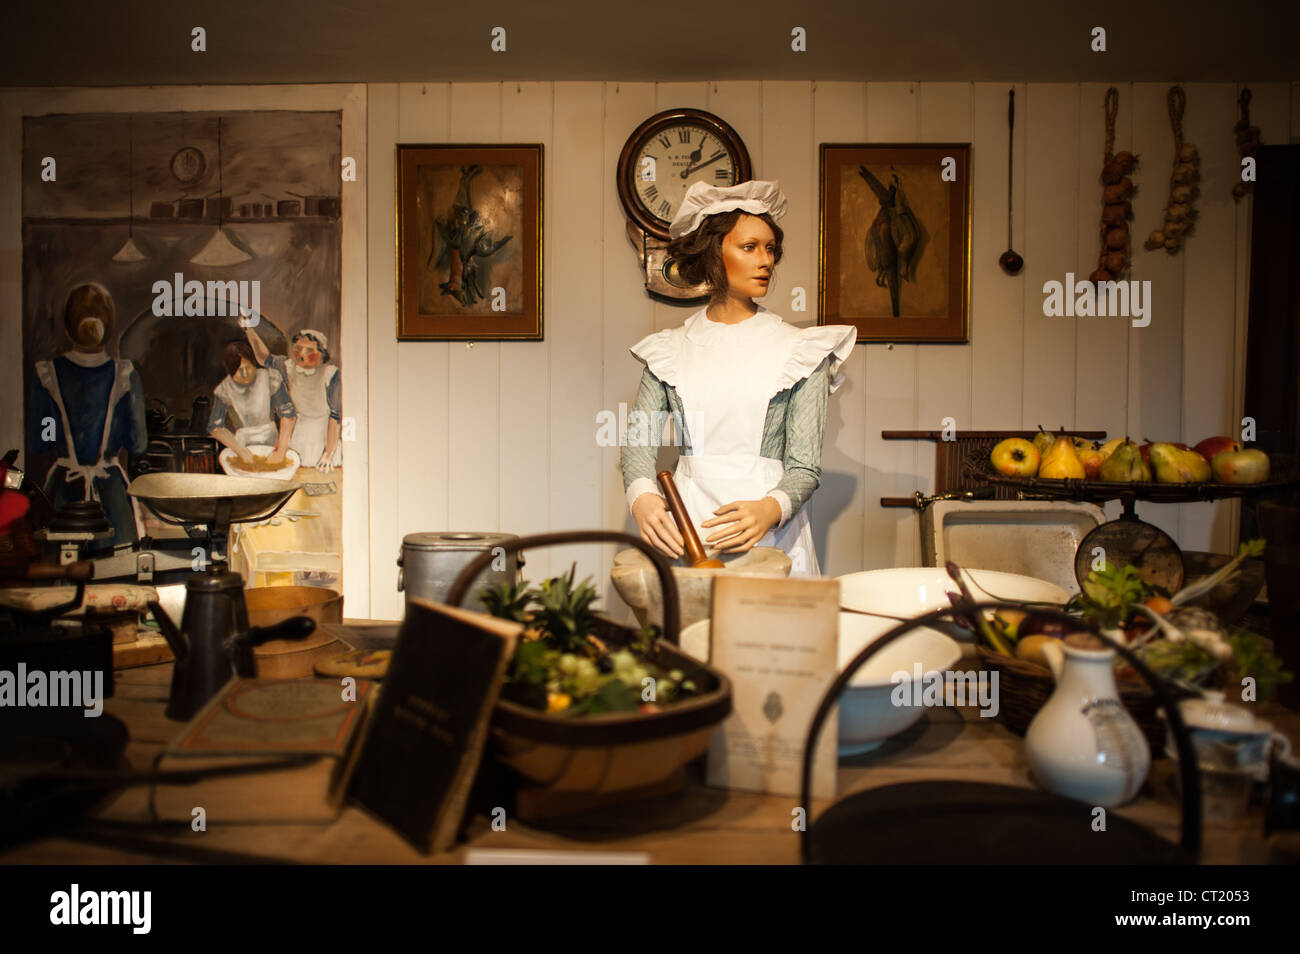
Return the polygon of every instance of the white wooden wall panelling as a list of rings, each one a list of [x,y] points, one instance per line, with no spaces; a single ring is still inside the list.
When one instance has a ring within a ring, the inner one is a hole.
[[[450,443],[449,410],[449,348],[464,344],[435,341],[406,341],[397,344],[397,405],[392,410],[399,420],[398,446],[397,505],[399,538],[410,533],[451,529],[454,517],[449,508]],[[398,90],[398,144],[436,144],[450,141],[449,129],[450,83],[400,83]],[[378,563],[396,559],[398,553],[371,555]],[[395,208],[386,213],[396,224]],[[395,336],[395,320],[389,326]]]
[[[1201,159],[1201,194],[1195,205],[1200,215],[1182,254],[1186,256],[1183,315],[1183,415],[1181,441],[1192,446],[1204,438],[1232,431],[1234,370],[1229,358],[1233,355],[1235,335],[1236,203],[1230,191],[1239,177],[1239,156],[1231,127],[1235,119],[1237,90],[1233,84],[1185,84],[1188,106],[1183,125],[1186,139],[1197,146]],[[1182,549],[1226,553],[1231,519],[1229,504],[1216,502],[1183,505],[1178,543]]]
[[[1027,133],[1025,238],[1024,359],[1023,418],[1031,428],[1040,424],[1051,430],[1075,426],[1075,323],[1098,319],[1044,316],[1044,284],[1049,281],[1064,282],[1079,260],[1077,215],[1079,166],[1078,131],[1078,93],[1075,84],[1036,84],[1029,87],[1023,111],[1017,98],[1017,125],[1024,118]],[[1076,282],[1087,278],[1086,273],[1075,276]]]
[[[1075,426],[1080,429],[1105,429],[1109,438],[1125,436],[1129,378],[1128,351],[1130,320],[1121,316],[1075,320],[1076,415]],[[1116,153],[1131,149],[1133,102],[1130,84],[1090,83],[1079,86],[1078,127],[1078,251],[1072,267],[1078,279],[1085,279],[1096,268],[1101,246],[1101,221],[1104,185],[1101,180],[1105,146],[1105,93],[1114,84],[1119,96],[1114,147]],[[1140,250],[1142,237],[1130,233],[1131,256]],[[1105,505],[1109,516],[1117,517],[1121,509],[1116,501]]]
[[[860,570],[865,566],[866,511],[871,504],[866,495],[867,402],[865,384],[867,349],[857,344],[842,371],[846,378],[829,403],[823,448],[821,485],[807,505],[825,574],[839,575]],[[820,144],[866,142],[867,84],[858,82],[819,82],[815,84],[813,108],[813,135],[811,145],[814,187],[820,188]],[[815,285],[808,287],[809,307],[816,310],[818,290]]]
[[[558,247],[554,225],[554,187],[553,84],[548,82],[505,82],[501,99],[501,139],[513,143],[542,143],[543,174],[543,302],[544,340],[500,342],[499,427],[497,452],[500,456],[499,505],[499,530],[525,536],[550,530],[549,511],[552,445],[550,439],[552,398],[550,380],[551,326],[554,319],[552,273]],[[524,577],[535,583],[551,575],[551,550],[539,549],[524,552]]]
[[[1147,251],[1142,247],[1149,233],[1162,225],[1174,150],[1167,104],[1168,83],[1142,83],[1133,85],[1134,115],[1134,152],[1141,156],[1142,166],[1135,177],[1134,220],[1133,279],[1151,281],[1151,324],[1146,327],[1130,327],[1130,387],[1129,430],[1134,440],[1171,441],[1181,439],[1184,402],[1183,361],[1183,278],[1185,249],[1172,256],[1162,250]],[[1140,518],[1161,527],[1177,541],[1180,532],[1180,505],[1143,503],[1136,508]]]
[[[917,429],[942,430],[944,418],[951,417],[959,430],[972,429],[972,349],[969,343],[924,345],[917,348]],[[973,127],[972,83],[921,83],[918,91],[920,126],[917,140],[921,142],[972,143],[971,164],[980,162],[972,141]],[[933,492],[935,445],[927,441],[917,441],[914,446],[916,473],[922,476],[917,488],[929,493]],[[911,519],[919,546],[919,517],[913,515]],[[916,562],[921,562],[918,548]]]
[[[370,406],[373,410],[369,422],[370,456],[370,537],[368,550],[370,569],[370,617],[395,620],[403,616],[403,597],[397,590],[397,557],[402,539],[398,488],[404,456],[401,452],[402,406],[399,399],[398,358],[399,349],[396,337],[395,210],[395,143],[399,141],[399,88],[397,84],[372,84],[368,87],[369,99],[367,153],[368,158],[367,279]],[[348,615],[357,615],[349,605]]]
[[[620,420],[619,405],[624,404],[630,409],[636,397],[643,366],[629,351],[634,344],[654,331],[654,306],[644,287],[644,276],[637,253],[627,236],[627,220],[617,195],[616,172],[622,146],[639,124],[656,111],[656,92],[654,83],[605,83],[604,132],[600,171],[602,206],[604,210],[601,318],[603,384],[601,408]],[[639,536],[639,531],[628,510],[621,472],[621,446],[599,448],[603,493],[601,526]],[[614,593],[608,571],[618,547],[602,547],[602,574],[599,580],[605,592],[603,604],[616,618],[628,623],[633,619],[630,611]]]
[[[1025,245],[1026,194],[1027,85],[1006,83],[978,83],[974,85],[972,292],[972,419],[975,429],[1002,429],[1022,427],[1032,430],[1038,421],[1024,418],[1021,381],[1024,373],[1026,273],[1008,277],[996,263],[1007,247],[1008,163],[1007,105],[1009,89],[1016,89],[1017,119],[1013,145],[1012,247],[1029,261],[1030,252]]]
[[[500,453],[500,341],[448,342],[448,392],[447,405],[448,433],[447,462],[448,484],[448,529],[463,531],[495,531],[500,529],[500,494],[502,459]],[[450,92],[448,141],[457,143],[486,144],[507,141],[502,132],[502,82],[452,84]],[[491,296],[491,284],[484,290]],[[513,131],[508,141],[516,141]],[[518,244],[522,235],[511,241]]]
[[[601,304],[603,299],[603,218],[610,210],[605,208],[602,180],[607,173],[603,164],[603,103],[601,82],[566,82],[554,84],[554,227],[561,253],[554,258],[552,292],[548,323],[551,399],[550,517],[552,530],[592,529],[602,526],[602,455],[594,440],[596,415],[602,404]],[[589,545],[580,547],[553,548],[552,565],[558,570],[577,560],[579,580],[588,575],[600,577],[605,546]]]
[[[919,556],[912,512],[899,508],[881,508],[879,498],[889,496],[909,496],[920,486],[917,462],[918,451],[913,442],[881,439],[883,429],[909,429],[917,426],[917,345],[873,343],[859,346],[866,350],[865,373],[866,377],[867,425],[865,500],[865,549],[864,569],[917,565]],[[918,133],[916,83],[869,83],[867,89],[867,143],[914,143]]]

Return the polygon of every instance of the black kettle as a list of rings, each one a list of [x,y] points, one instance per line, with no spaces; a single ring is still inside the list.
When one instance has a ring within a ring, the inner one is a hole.
[[[294,617],[268,627],[249,628],[242,576],[233,572],[194,573],[186,582],[186,602],[179,630],[158,603],[150,602],[150,608],[175,656],[170,696],[165,716],[176,721],[189,721],[233,676],[252,677],[256,674],[253,648],[269,640],[305,638],[315,631],[315,620],[305,616]]]

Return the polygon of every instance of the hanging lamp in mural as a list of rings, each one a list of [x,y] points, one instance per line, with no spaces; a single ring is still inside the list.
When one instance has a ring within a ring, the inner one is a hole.
[[[218,117],[217,137],[218,155],[218,223],[215,234],[195,256],[189,260],[191,264],[215,267],[223,267],[250,261],[252,257],[234,244],[226,234],[223,228],[224,210],[222,174],[221,118]]]
[[[146,260],[147,256],[143,254],[136,244],[133,239],[133,178],[134,174],[133,151],[133,122],[129,116],[128,121],[129,157],[129,176],[128,235],[125,243],[112,257],[112,261],[120,263],[133,263]]]

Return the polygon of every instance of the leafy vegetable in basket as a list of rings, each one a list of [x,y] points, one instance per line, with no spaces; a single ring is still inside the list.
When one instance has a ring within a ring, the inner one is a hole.
[[[1292,674],[1283,670],[1279,659],[1271,653],[1261,638],[1240,626],[1229,631],[1213,612],[1188,605],[1237,573],[1246,559],[1263,553],[1265,540],[1243,542],[1236,557],[1213,575],[1180,590],[1170,598],[1158,588],[1143,582],[1134,566],[1117,568],[1107,563],[1103,571],[1093,571],[1071,605],[1100,628],[1112,630],[1123,627],[1145,663],[1157,674],[1193,692],[1206,685],[1236,683],[1247,677],[1254,679],[1258,701],[1269,699],[1277,686],[1291,680]],[[1121,674],[1130,668],[1120,662]]]
[[[503,690],[503,697],[530,707],[567,716],[608,712],[647,710],[698,692],[693,675],[676,669],[666,672],[652,661],[656,628],[644,627],[625,647],[612,649],[594,633],[598,619],[592,607],[598,596],[590,576],[575,586],[576,563],[566,573],[531,588],[527,581],[512,585],[505,582],[478,595],[492,615],[522,623],[526,626]]]

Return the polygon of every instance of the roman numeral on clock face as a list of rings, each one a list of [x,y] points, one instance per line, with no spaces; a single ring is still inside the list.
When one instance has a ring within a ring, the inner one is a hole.
[[[671,204],[666,200],[659,202],[658,211],[661,217],[666,218],[671,210]]]
[[[663,134],[658,137],[658,141],[662,144],[664,148],[671,148],[672,142],[666,134]]]
[[[683,144],[690,144],[691,140],[691,131],[689,127],[684,127],[678,130],[678,134],[679,142]]]
[[[719,167],[715,169],[715,180],[722,182],[729,181],[731,177],[731,170],[726,167]]]
[[[653,203],[659,196],[659,194],[656,186],[650,185],[644,192],[644,194],[647,204]]]

